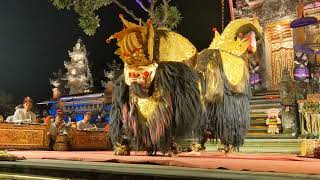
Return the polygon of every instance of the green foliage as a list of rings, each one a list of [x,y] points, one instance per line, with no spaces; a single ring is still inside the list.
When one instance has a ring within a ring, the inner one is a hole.
[[[98,16],[92,16],[88,15],[90,16],[84,16],[79,18],[79,25],[84,31],[87,35],[91,36],[95,34],[96,30],[100,25],[100,20]]]
[[[83,29],[86,34],[90,36],[94,34],[96,30],[100,25],[100,19],[98,15],[96,15],[95,11],[99,9],[112,3],[112,0],[50,0],[53,4],[55,6],[59,9],[69,9],[73,8],[76,13],[80,16],[79,21],[79,26]]]
[[[100,17],[96,14],[96,10],[114,3],[131,16],[138,21],[139,19],[129,10],[117,0],[49,0],[58,9],[73,9],[79,16],[79,25],[84,31],[87,35],[91,36],[95,34],[96,30],[100,25]],[[148,10],[150,18],[152,19],[155,27],[165,27],[169,29],[173,29],[177,27],[182,18],[180,13],[176,7],[168,5],[169,1],[167,0],[163,0],[163,3],[158,5],[155,9],[151,8]]]
[[[14,155],[6,153],[8,152],[4,150],[1,150],[0,153],[0,161],[13,161],[20,160],[24,160],[27,158],[23,157],[18,157]]]
[[[53,4],[55,6],[59,9],[66,9],[64,8],[70,9],[70,8],[72,4],[73,0],[50,0]]]
[[[152,18],[154,22],[155,27],[159,27],[160,26],[165,27],[169,29],[175,29],[178,25],[182,19],[181,14],[178,9],[174,6],[169,6],[167,10],[167,12],[164,3],[156,8],[154,15]],[[162,22],[164,18],[164,16],[167,16],[164,22]]]
[[[181,13],[179,11],[175,6],[171,6],[170,8],[169,6],[168,16],[167,23],[166,21],[166,26],[171,29],[173,29],[177,28],[177,27],[182,19]]]
[[[305,134],[301,134],[301,138],[310,139],[319,139],[320,135],[317,133],[303,133]]]
[[[317,102],[307,102],[302,106],[302,110],[300,111],[305,112],[316,113],[320,113],[320,104]]]

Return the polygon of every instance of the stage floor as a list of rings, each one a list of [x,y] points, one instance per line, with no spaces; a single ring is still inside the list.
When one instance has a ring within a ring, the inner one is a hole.
[[[80,165],[79,161],[88,162],[113,163],[134,164],[151,164],[156,165],[182,167],[186,168],[209,169],[220,169],[236,171],[265,172],[314,175],[320,175],[320,159],[298,157],[297,155],[273,154],[269,154],[265,153],[261,154],[235,153],[225,155],[224,153],[216,152],[202,152],[196,155],[185,153],[180,154],[176,157],[160,156],[146,156],[144,152],[131,152],[131,156],[114,156],[112,151],[10,151],[7,153],[19,156],[24,156],[28,160],[36,160],[40,162],[43,160],[60,160],[77,162]]]
[[[320,175],[295,174],[268,172],[233,171],[232,170],[210,169],[188,168],[184,167],[168,166],[144,164],[128,164],[120,163],[75,161],[61,160],[33,159],[13,162],[4,161],[0,161],[0,179],[39,180],[67,180],[90,179],[97,180],[101,179],[120,180],[179,180],[193,180],[197,179],[206,180],[219,180],[223,179],[250,180],[301,180],[320,179]]]

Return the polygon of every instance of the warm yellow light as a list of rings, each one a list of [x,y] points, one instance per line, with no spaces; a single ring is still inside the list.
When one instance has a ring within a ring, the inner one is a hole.
[[[275,29],[278,29],[276,30],[280,31],[284,30],[284,27],[280,25],[277,25]]]

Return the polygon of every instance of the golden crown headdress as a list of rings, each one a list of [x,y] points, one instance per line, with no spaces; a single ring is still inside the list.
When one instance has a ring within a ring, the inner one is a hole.
[[[146,25],[143,26],[132,23],[124,19],[122,15],[119,16],[124,26],[123,30],[119,32],[114,34],[107,39],[107,43],[108,42],[113,39],[117,39],[119,48],[115,53],[127,64],[132,67],[144,66],[149,65],[155,62],[167,61],[171,61],[182,62],[187,64],[194,65],[194,60],[196,59],[197,51],[193,44],[189,40],[185,38],[181,35],[164,28],[154,29],[151,21],[147,21]],[[156,47],[158,51],[154,52],[154,47]],[[155,40],[155,34],[157,34],[157,40]]]
[[[154,31],[151,21],[147,22],[145,26],[138,25],[134,23],[129,22],[122,17],[121,13],[119,16],[124,26],[123,30],[110,36],[107,40],[108,44],[112,39],[117,39],[118,43],[117,44],[119,47],[115,53],[115,54],[119,55],[122,60],[127,64],[131,66],[141,66],[148,65],[153,63],[153,53],[154,35]]]

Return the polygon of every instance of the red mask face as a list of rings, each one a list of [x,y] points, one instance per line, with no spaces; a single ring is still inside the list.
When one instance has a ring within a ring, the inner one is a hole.
[[[145,85],[150,77],[150,76],[152,72],[145,71],[143,72],[136,72],[132,71],[134,72],[129,72],[129,77],[131,81],[132,82],[136,82],[142,85]]]
[[[125,67],[125,76],[126,84],[130,86],[131,83],[137,83],[143,86],[144,87],[149,87],[154,77],[157,66],[157,64],[152,64],[147,66],[131,67]]]
[[[150,77],[150,75],[152,72],[145,71],[141,73],[131,72],[129,72],[129,77],[132,78],[146,78]]]

